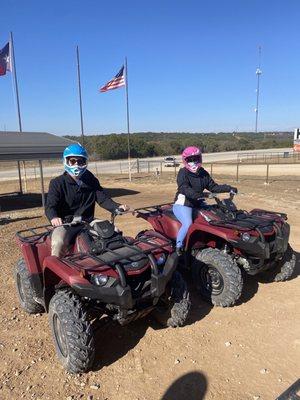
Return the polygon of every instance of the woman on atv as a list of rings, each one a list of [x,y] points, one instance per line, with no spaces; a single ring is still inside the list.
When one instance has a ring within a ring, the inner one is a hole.
[[[205,189],[211,192],[219,193],[232,191],[237,193],[237,188],[227,185],[217,185],[206,170],[202,166],[202,154],[200,149],[194,146],[190,146],[185,149],[182,154],[182,160],[185,167],[180,169],[177,178],[177,184],[178,186],[173,207],[173,212],[176,217],[181,223],[181,227],[178,233],[176,241],[176,250],[178,255],[182,254],[184,246],[184,241],[189,228],[192,223],[192,214],[193,208],[200,208],[204,202],[204,198],[208,198],[209,194],[204,192]]]
[[[63,256],[70,245],[74,240],[82,226],[60,226],[67,220],[71,219],[75,216],[81,216],[83,220],[90,222],[94,219],[94,211],[96,202],[105,209],[112,212],[119,208],[124,211],[130,208],[126,205],[121,205],[113,201],[107,194],[101,186],[97,178],[87,169],[88,155],[86,149],[78,143],[70,145],[63,151],[63,157],[65,173],[51,180],[50,182],[46,205],[46,215],[51,223],[55,228],[52,233],[51,242],[51,254],[59,257]]]

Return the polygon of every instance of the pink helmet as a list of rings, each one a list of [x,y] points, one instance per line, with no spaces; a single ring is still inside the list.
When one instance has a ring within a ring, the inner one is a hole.
[[[182,158],[185,169],[186,168],[190,171],[194,173],[195,173],[201,168],[202,164],[202,155],[201,151],[198,147],[192,146],[188,146],[190,147],[185,148],[182,154]]]

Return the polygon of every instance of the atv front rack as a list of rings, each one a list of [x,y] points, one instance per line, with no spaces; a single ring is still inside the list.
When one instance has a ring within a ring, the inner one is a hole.
[[[124,242],[119,248],[126,248],[132,252],[132,254],[122,257],[118,252],[118,248],[114,250],[107,248],[104,250],[103,254],[97,255],[85,252],[79,252],[75,254],[65,256],[61,260],[71,265],[77,269],[82,271],[82,269],[91,269],[90,265],[85,266],[81,262],[84,260],[92,260],[96,262],[95,267],[103,266],[106,265],[118,271],[119,275],[123,275],[122,266],[122,262],[128,263],[132,263],[136,261],[136,255],[144,256],[148,256],[150,262],[156,273],[158,273],[157,264],[156,266],[155,258],[152,253],[158,250],[165,250],[173,248],[172,241],[167,239],[155,231],[150,235],[142,235],[130,242]],[[103,255],[108,253],[112,255],[112,259],[108,261],[103,258]],[[157,238],[164,242],[161,244],[153,243]],[[142,244],[147,246],[147,248],[139,248],[137,247]]]

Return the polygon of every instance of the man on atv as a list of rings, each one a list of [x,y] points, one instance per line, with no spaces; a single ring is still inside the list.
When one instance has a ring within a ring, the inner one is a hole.
[[[74,216],[81,216],[83,220],[90,222],[94,217],[95,202],[105,209],[112,212],[118,209],[125,211],[130,208],[126,205],[121,205],[112,200],[107,194],[101,186],[98,180],[87,168],[88,155],[86,149],[79,144],[70,144],[63,152],[63,159],[65,172],[61,175],[51,180],[50,182],[46,205],[46,215],[51,223],[55,228],[52,233],[51,244],[51,254],[60,257],[64,255],[80,230],[81,225],[67,226],[60,226],[66,221],[70,222]]]
[[[203,193],[205,189],[211,192],[220,193],[233,191],[233,192],[237,193],[237,188],[227,185],[217,185],[206,170],[202,166],[202,154],[200,149],[194,146],[190,146],[183,151],[182,156],[184,167],[180,169],[177,178],[177,182],[178,188],[176,193],[175,200],[173,207],[173,212],[176,217],[182,224],[177,236],[176,243],[176,250],[178,255],[182,255],[184,244],[184,240],[189,228],[192,223],[192,214],[193,208],[199,208],[207,194]]]

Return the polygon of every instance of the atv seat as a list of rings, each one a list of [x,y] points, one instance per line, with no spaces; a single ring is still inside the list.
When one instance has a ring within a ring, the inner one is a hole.
[[[180,222],[173,212],[173,208],[163,209],[163,213],[175,221]],[[193,222],[198,215],[200,209],[198,208],[193,208],[192,216]]]
[[[168,208],[168,209],[163,210],[163,212],[165,215],[178,222],[180,222],[177,218],[173,212],[172,208]]]

